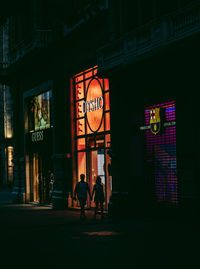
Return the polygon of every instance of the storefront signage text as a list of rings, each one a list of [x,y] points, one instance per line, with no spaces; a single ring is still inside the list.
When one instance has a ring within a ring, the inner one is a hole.
[[[43,131],[40,131],[32,133],[31,140],[32,138],[32,142],[36,142],[43,141],[44,138]]]
[[[102,109],[103,107],[103,97],[101,96],[98,97],[85,102],[83,102],[82,106],[82,110],[84,114],[87,112],[92,112],[96,110]]]

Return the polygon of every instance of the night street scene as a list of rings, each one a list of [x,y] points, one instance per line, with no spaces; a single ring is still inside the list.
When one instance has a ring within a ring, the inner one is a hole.
[[[0,268],[79,268],[156,268],[160,269],[183,268],[200,268],[200,157],[199,90],[200,34],[200,0],[15,0],[0,1]]]

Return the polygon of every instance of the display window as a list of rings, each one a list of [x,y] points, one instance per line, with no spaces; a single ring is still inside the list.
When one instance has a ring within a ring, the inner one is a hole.
[[[26,132],[30,132],[47,129],[50,128],[50,123],[51,119],[50,114],[50,101],[52,96],[52,92],[51,91],[47,91],[36,96],[28,98],[25,102],[25,130]]]
[[[72,108],[71,106],[72,114],[72,129],[73,161],[73,171],[74,175],[73,186],[73,190],[82,173],[85,174],[91,191],[96,181],[97,176],[100,176],[104,187],[105,197],[105,207],[107,206],[111,193],[112,188],[111,163],[111,159],[107,153],[111,146],[110,125],[110,110],[109,87],[109,83],[108,79],[100,79],[97,75],[97,67],[94,67],[78,74],[73,77],[71,81],[71,90]],[[88,201],[88,206],[94,206],[93,202]]]
[[[51,108],[52,90],[50,90],[31,96],[27,97],[24,101],[25,105],[25,130],[26,152],[26,202],[45,203],[50,203],[50,188],[49,190],[50,174],[52,177],[52,162],[51,158],[52,152],[52,139]]]

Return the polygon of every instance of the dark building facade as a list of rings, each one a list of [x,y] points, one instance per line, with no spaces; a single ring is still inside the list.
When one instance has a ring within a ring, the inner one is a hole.
[[[13,125],[12,102],[12,98],[9,86],[5,84],[5,79],[0,79],[0,137],[0,188],[12,188],[13,184],[13,165],[12,161],[13,155]],[[0,26],[0,70],[3,71],[3,69],[7,67],[8,61],[8,19],[3,21],[5,22]],[[3,77],[5,78],[5,74]]]
[[[196,67],[199,57],[198,46],[200,11],[200,2],[187,0],[167,1],[150,0],[146,1],[111,1],[67,1],[39,1],[34,0],[9,16],[9,65],[6,69],[8,79],[7,83],[11,87],[14,104],[14,181],[13,196],[15,202],[26,202],[45,203],[49,202],[49,178],[52,173],[55,181],[52,198],[53,208],[63,208],[78,206],[72,199],[75,185],[84,172],[91,189],[94,185],[97,174],[101,176],[105,193],[105,208],[111,212],[152,213],[156,211],[165,212],[169,209],[176,212],[190,212],[199,205],[200,191],[198,171],[199,127],[197,121],[198,100],[197,96],[198,74]],[[93,206],[93,202],[87,200],[87,207]]]

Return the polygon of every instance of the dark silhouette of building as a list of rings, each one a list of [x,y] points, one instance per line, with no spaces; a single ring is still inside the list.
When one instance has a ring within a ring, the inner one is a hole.
[[[1,72],[0,85],[0,127],[1,125],[0,134],[0,188],[12,188],[13,182],[13,165],[12,161],[13,157],[13,131],[12,126],[13,122],[12,107],[12,99],[10,89],[6,83],[6,74],[2,71],[7,67],[8,61],[8,20],[5,20],[0,26],[0,68]]]
[[[61,0],[20,2],[10,10],[7,4],[1,18],[1,23],[5,23],[5,18],[9,20],[9,62],[7,67],[3,70],[6,74],[6,82],[11,89],[14,106],[14,181],[13,196],[15,201],[46,203],[47,170],[53,170],[55,181],[52,199],[54,208],[66,208],[69,204],[76,183],[81,173],[86,174],[89,185],[93,186],[96,176],[100,175],[105,186],[106,206],[114,212],[147,213],[157,208],[160,212],[185,210],[189,212],[199,204],[198,154],[199,148],[198,138],[199,134],[198,117],[198,100],[197,95],[198,83],[199,41],[200,1],[178,0],[109,0],[67,1]],[[88,199],[88,206],[94,205]]]

